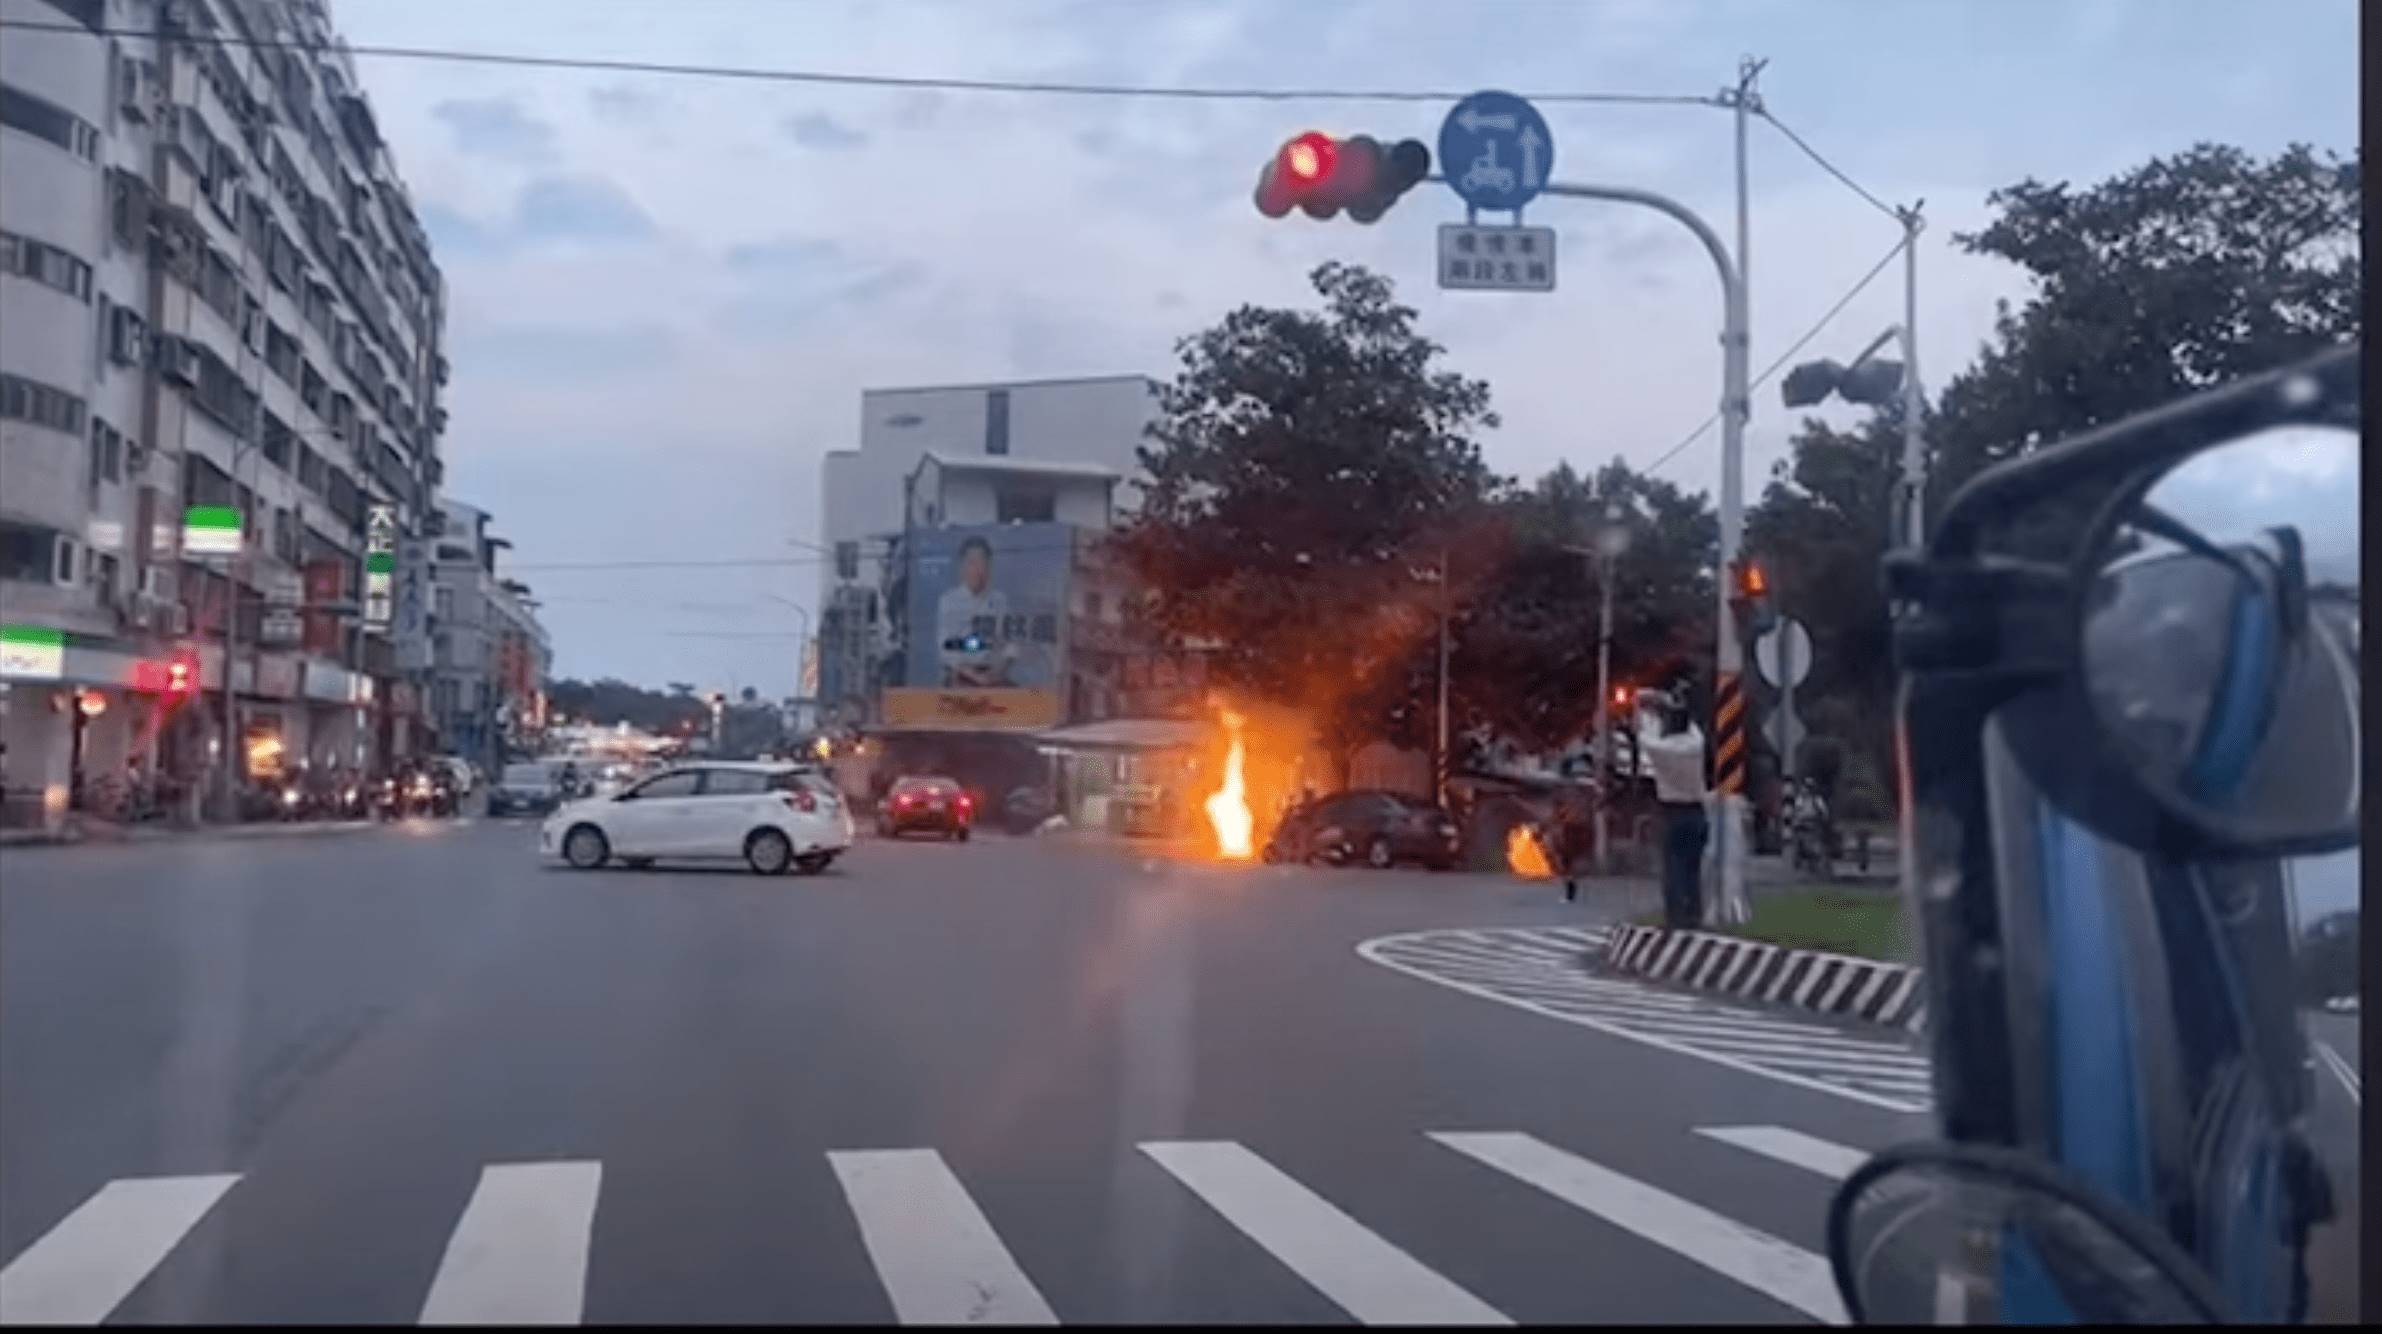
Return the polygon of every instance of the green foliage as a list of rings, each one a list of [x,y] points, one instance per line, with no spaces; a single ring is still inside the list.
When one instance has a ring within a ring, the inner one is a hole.
[[[2362,333],[2360,162],[2295,146],[2264,162],[2234,148],[2203,144],[2082,190],[2028,180],[1989,195],[2000,215],[1980,231],[1955,238],[1971,253],[1997,255],[2027,270],[2034,292],[2017,310],[2005,305],[1979,360],[1943,385],[1936,409],[1925,418],[1930,519],[1981,469],[2231,379],[2275,368]],[[1900,456],[1901,412],[1895,404],[1847,432],[1807,419],[1746,523],[1748,550],[1770,563],[1781,610],[1804,621],[1813,635],[1815,666],[1797,702],[1814,734],[1840,737],[1848,744],[1845,783],[1887,798],[1882,776],[1891,774],[1891,646],[1879,579]],[[1999,551],[2060,559],[2102,497],[2080,491],[2038,507],[1987,539]],[[1850,791],[1837,808],[1852,816]]]
[[[1315,710],[1329,731],[1349,740],[1368,731],[1405,691],[1399,678],[1407,653],[1436,623],[1411,571],[1433,561],[1434,542],[1487,502],[1495,483],[1469,433],[1496,424],[1486,383],[1435,368],[1441,348],[1415,331],[1415,310],[1396,302],[1390,281],[1362,268],[1327,262],[1312,273],[1322,312],[1240,307],[1215,327],[1181,341],[1179,375],[1160,389],[1160,413],[1139,456],[1150,477],[1139,516],[1115,541],[1126,561],[1156,593],[1147,611],[1155,627],[1170,635],[1213,637],[1225,645],[1217,668],[1228,685]]]
[[[550,711],[574,720],[609,726],[625,721],[632,727],[659,734],[677,732],[687,725],[708,726],[708,716],[703,702],[694,697],[692,686],[666,694],[607,677],[590,682],[567,678],[554,681],[548,693]]]
[[[1988,195],[2001,215],[1984,229],[1955,238],[1969,253],[1997,255],[2027,270],[2035,292],[2020,310],[2001,309],[1995,336],[1976,364],[1944,387],[1940,419],[1930,426],[1944,480],[1963,481],[1984,466],[2229,380],[2273,369],[2362,333],[2361,160],[2294,145],[2264,163],[2236,148],[2203,143],[2081,191],[2029,179]]]

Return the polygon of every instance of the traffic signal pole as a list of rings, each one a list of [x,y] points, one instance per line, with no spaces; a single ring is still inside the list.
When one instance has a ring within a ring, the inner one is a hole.
[[[1743,433],[1750,407],[1746,294],[1740,272],[1724,242],[1707,222],[1683,204],[1657,192],[1632,187],[1548,182],[1541,192],[1551,196],[1631,204],[1651,208],[1672,218],[1695,234],[1715,264],[1723,295],[1719,576],[1716,580],[1717,630],[1715,672],[1713,787],[1720,813],[1713,829],[1713,850],[1720,880],[1718,900],[1707,899],[1707,917],[1738,921],[1746,908],[1744,831],[1745,717],[1740,683],[1744,658],[1730,604],[1732,590],[1729,572],[1736,566],[1742,530]]]

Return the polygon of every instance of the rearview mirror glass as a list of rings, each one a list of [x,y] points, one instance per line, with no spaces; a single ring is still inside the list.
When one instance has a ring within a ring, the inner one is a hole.
[[[2083,682],[2102,740],[2169,812],[2227,843],[2346,846],[2355,843],[2361,785],[2359,717],[2359,436],[2342,428],[2290,425],[2214,445],[2121,492],[2089,551],[2080,622]]]

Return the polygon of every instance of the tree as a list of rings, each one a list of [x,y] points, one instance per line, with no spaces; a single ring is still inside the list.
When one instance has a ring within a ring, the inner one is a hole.
[[[1573,741],[1593,729],[1598,705],[1597,637],[1602,595],[1600,566],[1578,548],[1592,547],[1608,506],[1618,507],[1629,544],[1615,567],[1612,680],[1624,686],[1661,686],[1708,671],[1718,528],[1707,498],[1634,471],[1617,458],[1589,481],[1565,464],[1500,500],[1494,533],[1463,545],[1473,577],[1457,581],[1468,610],[1459,617],[1451,679],[1458,727],[1486,726],[1499,736],[1543,752]]]
[[[674,732],[689,722],[708,724],[704,706],[691,692],[662,694],[610,677],[591,682],[566,678],[555,681],[547,694],[552,711],[577,720],[608,726],[626,721],[631,727],[659,734]]]
[[[2005,258],[2028,271],[2035,291],[2020,310],[2000,309],[1995,335],[1976,364],[1946,384],[1933,437],[1932,491],[1942,498],[1984,466],[2226,381],[2276,368],[2362,334],[2361,161],[2295,144],[2263,163],[2237,148],[2203,143],[2081,191],[2027,180],[1987,196],[2001,215],[1980,231],[1955,237],[1964,250]]]
[[[2081,191],[2027,180],[1989,195],[2000,215],[1980,231],[1955,238],[1970,253],[2000,255],[2028,271],[2034,291],[2015,311],[2005,304],[1978,361],[1944,383],[1936,409],[1924,419],[1931,522],[1963,483],[1987,467],[2221,382],[2279,367],[2362,333],[2360,162],[2296,145],[2263,163],[2236,148],[2201,144]],[[1830,729],[1848,742],[1847,782],[1865,767],[1890,774],[1890,643],[1878,573],[1899,465],[1900,407],[1896,403],[1847,432],[1807,419],[1747,523],[1747,550],[1769,562],[1782,610],[1805,621],[1813,636],[1815,661],[1803,711],[1815,734]],[[2038,507],[1992,539],[1995,549],[2061,558],[2102,496],[2081,491]]]
[[[1386,719],[1415,703],[1404,666],[1409,650],[1432,637],[1427,594],[1410,572],[1429,561],[1433,535],[1444,538],[1488,502],[1495,482],[1469,432],[1496,424],[1486,384],[1435,367],[1441,348],[1415,331],[1416,311],[1395,301],[1390,281],[1361,267],[1326,262],[1311,274],[1322,312],[1240,306],[1214,327],[1179,342],[1180,371],[1159,393],[1159,413],[1139,458],[1150,478],[1139,515],[1115,540],[1128,565],[1155,594],[1146,610],[1153,627],[1170,636],[1212,638],[1223,645],[1214,665],[1226,686],[1308,709],[1328,738],[1344,744],[1379,732]]]

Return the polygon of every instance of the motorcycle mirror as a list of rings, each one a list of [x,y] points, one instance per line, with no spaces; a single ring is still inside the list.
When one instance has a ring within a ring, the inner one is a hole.
[[[2117,846],[2181,857],[2259,858],[2316,855],[2356,845],[2360,789],[2358,447],[2362,416],[2358,348],[2353,345],[2112,424],[1981,473],[1951,498],[1924,552],[1888,557],[1897,665],[1997,718],[2019,767],[2061,813]]]
[[[2361,781],[2359,735],[2359,435],[2336,425],[2277,426],[2207,446],[2117,492],[2087,543],[2079,571],[2078,674],[2104,751],[2119,757],[2150,799],[2174,819],[2228,848],[2326,852],[2357,842]]]
[[[1925,1141],[1885,1150],[1848,1176],[1829,1206],[1826,1231],[1831,1269],[1852,1324],[2219,1324],[2225,1305],[2183,1250],[2128,1208],[2107,1199],[2045,1159],[1999,1145]]]

